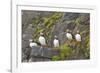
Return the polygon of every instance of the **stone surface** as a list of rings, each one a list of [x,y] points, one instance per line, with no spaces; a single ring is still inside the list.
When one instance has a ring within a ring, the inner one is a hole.
[[[34,56],[38,58],[39,57],[48,58],[46,59],[51,59],[53,57],[51,56],[58,55],[59,55],[59,50],[53,50],[52,48],[48,48],[36,47],[32,47],[31,52],[31,57],[35,57]]]

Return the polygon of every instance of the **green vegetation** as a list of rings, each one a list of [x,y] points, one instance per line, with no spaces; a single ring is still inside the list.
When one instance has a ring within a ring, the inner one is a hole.
[[[85,44],[86,42],[86,48],[84,52],[86,58],[90,58],[90,37],[89,34],[86,38]]]
[[[74,22],[77,26],[80,25],[80,18],[77,18]]]
[[[53,56],[52,59],[52,61],[59,61],[60,59],[60,57],[58,56]]]
[[[63,60],[64,56],[66,58],[68,58],[72,52],[72,48],[71,48],[66,44],[62,45],[61,44],[60,51],[61,52],[60,55]]]
[[[55,61],[68,59],[72,53],[73,52],[72,48],[71,48],[66,44],[64,44],[60,46],[58,50],[60,50],[60,54],[57,56],[53,56],[52,59],[53,60]]]

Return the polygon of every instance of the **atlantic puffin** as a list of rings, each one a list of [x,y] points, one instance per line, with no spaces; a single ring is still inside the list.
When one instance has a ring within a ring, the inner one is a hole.
[[[33,46],[37,46],[37,43],[33,41],[35,40],[30,39],[29,41],[29,45],[32,49]]]
[[[79,31],[78,30],[75,36],[76,44],[76,49],[77,47],[76,52],[78,54],[81,48],[81,44],[82,38]]]
[[[68,28],[66,31],[66,36],[68,40],[72,40],[73,38],[70,30]]]
[[[75,38],[77,42],[81,42],[82,38],[81,40],[81,36],[78,30],[77,33],[75,36]]]
[[[54,47],[59,47],[59,41],[57,36],[54,36],[54,42],[53,40]]]
[[[40,35],[39,39],[38,39],[40,44],[42,45],[40,46],[47,46],[46,41],[46,40],[43,33],[40,33]]]

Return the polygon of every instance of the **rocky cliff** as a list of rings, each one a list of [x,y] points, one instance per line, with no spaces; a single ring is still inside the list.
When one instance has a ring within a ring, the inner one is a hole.
[[[60,54],[60,55],[55,56],[50,60],[72,60],[76,59],[74,60],[81,59],[89,59],[90,57],[90,14],[88,13],[80,13],[64,12],[56,12],[40,11],[31,11],[23,10],[22,13],[22,61],[26,61],[27,59],[27,62],[30,58],[30,54],[31,50],[29,46],[29,39],[33,39],[38,42],[38,39],[40,35],[40,32],[43,32],[46,39],[47,45],[48,43],[48,48],[54,49],[53,44],[53,40],[55,35],[57,35],[59,40],[60,40],[60,47],[58,47],[63,49]],[[74,35],[75,35],[77,30],[81,31],[80,32],[81,37],[82,35],[82,40],[80,46],[74,44],[76,43],[75,41],[71,43],[71,47],[70,45],[69,47],[66,39],[66,30],[68,29],[72,31],[70,32]],[[78,52],[77,53],[75,52],[78,48]],[[67,47],[67,51],[66,49]],[[69,50],[70,49],[72,50]],[[66,52],[63,52],[64,51]]]

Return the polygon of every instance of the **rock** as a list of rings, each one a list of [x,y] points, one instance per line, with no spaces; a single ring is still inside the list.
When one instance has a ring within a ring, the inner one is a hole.
[[[79,17],[79,13],[75,13],[67,12],[64,17],[65,22],[66,21],[70,20],[74,20]]]
[[[31,52],[31,57],[35,57],[33,56],[38,57],[43,57],[48,59],[53,57],[51,56],[58,55],[59,55],[59,50],[54,50],[51,48],[47,48],[35,47],[36,46],[32,47]]]

